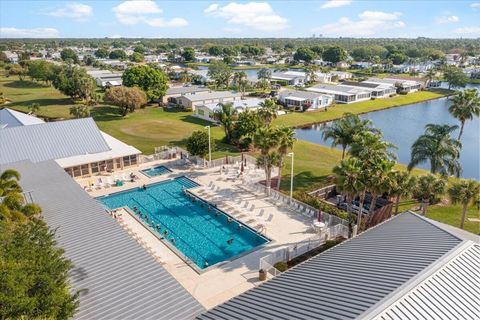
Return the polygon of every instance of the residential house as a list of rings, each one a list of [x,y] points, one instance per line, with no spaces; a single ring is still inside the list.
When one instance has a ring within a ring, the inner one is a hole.
[[[297,71],[285,71],[283,72],[273,72],[271,76],[271,81],[273,82],[286,83],[287,85],[296,86],[303,86],[308,80],[307,74],[305,72]]]
[[[106,88],[110,87],[121,86],[123,82],[122,77],[123,73],[119,72],[115,73],[109,70],[90,70],[86,72],[95,79],[96,83],[99,87]]]
[[[332,81],[339,81],[343,80],[350,79],[353,77],[352,73],[343,71],[339,71],[333,70],[334,71],[330,71]]]
[[[348,62],[344,61],[340,61],[336,63],[335,62],[335,67],[344,69],[349,68],[350,64]]]
[[[370,78],[363,82],[366,83],[381,84],[394,85],[397,89],[397,93],[405,94],[417,91],[425,87],[424,81],[399,78]]]
[[[0,164],[29,160],[35,163],[44,161],[53,160],[69,174],[73,177],[83,177],[118,170],[132,166],[136,166],[139,162],[140,150],[130,146],[99,130],[92,118],[88,118],[54,122],[44,122],[39,119],[29,115],[20,115],[15,111],[3,109],[0,118],[0,141],[2,148],[0,155]]]
[[[238,92],[230,91],[210,91],[206,92],[191,93],[183,95],[176,98],[177,104],[186,109],[190,109],[195,112],[196,107],[199,106],[209,104],[216,104],[220,103],[233,102],[241,99],[242,94]]]
[[[209,104],[198,105],[195,109],[194,116],[209,121],[215,122],[214,115],[216,110],[220,109],[219,103],[207,103]],[[238,100],[232,102],[233,107],[237,113],[248,111],[246,110],[254,111],[258,110],[260,103],[264,100],[256,98],[252,98],[248,99]]]
[[[328,95],[332,95],[336,103],[345,103],[345,104],[362,101],[369,100],[371,97],[371,91],[365,88],[348,86],[338,85],[323,84],[319,84],[305,89],[312,92],[316,92]]]
[[[19,57],[17,53],[9,51],[4,51],[5,54],[8,61],[12,63],[18,63],[19,61]]]
[[[286,107],[291,108],[302,111],[312,111],[325,109],[331,104],[333,100],[333,96],[331,95],[314,92],[295,90],[286,90],[279,92],[278,101]]]
[[[363,82],[347,81],[343,81],[345,82],[342,82],[341,86],[347,86],[361,88],[371,92],[371,97],[374,98],[383,98],[388,97],[391,95],[396,94],[397,88],[392,84],[382,84]]]
[[[168,103],[176,105],[180,103],[176,100],[180,97],[189,94],[191,94],[203,92],[208,92],[212,91],[208,88],[209,87],[192,85],[193,86],[174,87],[168,88],[165,95],[162,98],[162,102],[166,104]]]
[[[332,82],[332,75],[331,73],[315,72],[315,80],[322,83]]]

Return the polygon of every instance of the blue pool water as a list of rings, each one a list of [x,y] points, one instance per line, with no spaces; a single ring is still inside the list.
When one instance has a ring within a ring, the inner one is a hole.
[[[208,205],[197,198],[193,202],[191,196],[185,194],[183,190],[199,186],[195,182],[185,177],[180,177],[175,179],[148,185],[146,190],[139,188],[125,191],[102,197],[96,198],[110,209],[127,206],[133,211],[135,207],[141,214],[136,213],[138,218],[143,220],[157,234],[163,236],[166,229],[169,235],[165,237],[171,244],[171,239],[175,238],[175,247],[200,269],[228,260],[269,241],[251,229],[235,220],[228,222],[229,216],[221,211],[212,208],[208,209]],[[235,240],[230,244],[226,242],[231,238]],[[160,226],[158,231],[156,225]]]
[[[168,173],[172,172],[171,170],[164,166],[157,166],[152,168],[141,170],[142,172],[143,173],[149,177],[153,177],[162,175]]]

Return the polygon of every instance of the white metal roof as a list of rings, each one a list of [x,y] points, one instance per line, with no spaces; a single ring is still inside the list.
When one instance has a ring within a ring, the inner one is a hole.
[[[101,131],[100,131],[103,137],[107,143],[111,150],[97,153],[84,154],[58,159],[56,161],[61,167],[66,168],[83,164],[112,159],[118,158],[131,155],[141,154],[142,152],[132,146],[128,145],[117,139]]]
[[[252,98],[250,99],[232,101],[232,103],[234,109],[248,109],[257,108],[262,101],[264,100],[256,98]],[[213,111],[219,108],[218,103],[208,103],[210,104],[205,104],[201,106]]]
[[[231,91],[212,91],[208,92],[203,92],[193,93],[186,95],[182,97],[193,102],[206,100],[215,99],[229,98],[240,97],[242,93]]]
[[[470,241],[455,257],[403,296],[374,318],[376,320],[392,320],[413,319],[417,320],[444,319],[478,319],[480,314],[480,246]]]
[[[13,110],[8,108],[3,108],[5,109],[0,109],[0,129],[21,126],[37,124],[45,123],[43,120],[34,116]]]

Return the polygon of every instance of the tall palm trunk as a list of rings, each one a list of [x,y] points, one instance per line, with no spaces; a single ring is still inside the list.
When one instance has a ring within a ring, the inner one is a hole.
[[[352,211],[352,206],[353,198],[348,196],[347,197],[347,205],[348,223],[348,237],[351,238],[353,234]]]
[[[372,192],[372,197],[369,210],[369,215],[371,216],[374,212],[376,207],[376,203],[377,201],[378,195],[377,195],[373,193]]]
[[[357,232],[361,231],[360,230],[361,223],[363,212],[363,207],[365,199],[365,191],[363,191],[360,196],[359,211],[357,217],[357,224],[358,228]]]
[[[400,195],[397,195],[395,201],[395,215],[399,214],[398,213],[399,207],[400,198]]]
[[[280,157],[279,164],[279,168],[277,184],[277,190],[280,190],[281,181],[282,175],[282,171],[284,164],[285,155],[282,154]]]
[[[343,161],[345,157],[346,147],[345,145],[342,145],[342,159]]]
[[[466,215],[468,203],[463,203],[462,214],[460,228],[463,229],[464,229],[464,225],[466,217]]]
[[[423,216],[426,216],[427,210],[427,208],[429,204],[429,199],[424,198],[422,199],[421,208],[421,212]]]
[[[464,130],[465,120],[461,120],[461,124],[459,134],[457,140],[460,141]]]

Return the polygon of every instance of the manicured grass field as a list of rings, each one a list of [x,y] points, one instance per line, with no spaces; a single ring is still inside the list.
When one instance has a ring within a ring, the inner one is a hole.
[[[390,98],[371,100],[348,104],[337,104],[333,107],[328,109],[328,111],[319,111],[299,113],[298,112],[278,117],[273,124],[289,126],[299,126],[328,121],[340,118],[347,112],[358,114],[385,109],[408,104],[439,98],[446,95],[451,91],[439,89],[434,91],[421,91],[405,95],[400,95]]]
[[[194,130],[205,130],[204,126],[210,123],[193,117],[187,112],[163,111],[163,109],[150,107],[138,110],[134,113],[122,118],[116,107],[108,106],[99,106],[92,109],[92,115],[101,129],[119,139],[136,147],[146,154],[151,154],[156,146],[169,145],[184,145],[186,139]],[[26,112],[29,105],[36,102],[41,105],[38,115],[54,118],[70,118],[69,109],[73,102],[53,88],[27,81],[22,82],[17,79],[0,77],[0,92],[13,101],[5,106]],[[310,191],[329,184],[328,179],[332,169],[341,159],[341,151],[304,141],[297,141],[293,150],[295,154],[294,177],[294,191]],[[426,99],[432,99],[443,95],[439,92],[420,92],[410,95],[397,97],[392,99],[368,101],[349,105],[338,105],[327,112],[297,113],[282,116],[275,120],[275,124],[296,125],[329,120],[342,116],[344,112],[364,112],[381,109],[387,105],[391,106],[410,103]],[[459,226],[461,211],[459,206],[437,206],[429,207],[428,217],[455,226]],[[233,147],[220,142],[224,135],[221,127],[212,127],[212,136],[217,142],[217,151],[212,155],[216,158],[229,154],[235,154],[239,152]],[[288,192],[290,185],[290,158],[287,158],[282,183],[282,190]],[[479,233],[479,224],[466,221],[466,229],[471,232]],[[479,213],[472,207],[469,211],[469,217],[478,217]],[[411,209],[416,204],[404,205],[402,209]],[[414,173],[425,172],[420,170],[414,170]],[[398,164],[399,168],[405,167]]]

